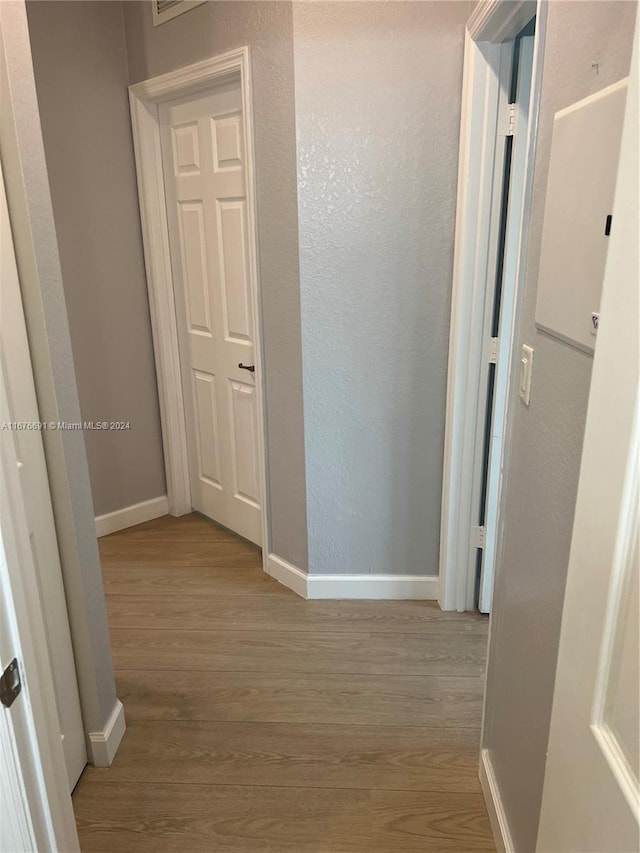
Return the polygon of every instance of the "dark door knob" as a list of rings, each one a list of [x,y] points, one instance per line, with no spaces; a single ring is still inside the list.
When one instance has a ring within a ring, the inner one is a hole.
[[[255,371],[255,365],[244,365],[243,363],[239,363],[238,366],[239,368],[244,369],[252,373],[256,372]]]

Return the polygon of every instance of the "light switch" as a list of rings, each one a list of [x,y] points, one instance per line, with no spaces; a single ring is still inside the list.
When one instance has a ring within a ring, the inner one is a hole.
[[[519,368],[519,397],[528,407],[530,403],[530,398],[532,370],[534,351],[532,347],[523,344],[522,346],[520,363]]]

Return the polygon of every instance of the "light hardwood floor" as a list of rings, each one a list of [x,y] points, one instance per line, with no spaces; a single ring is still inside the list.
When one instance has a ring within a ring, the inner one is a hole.
[[[82,851],[213,853],[400,853],[404,851],[491,851],[495,850],[477,776],[487,619],[477,614],[442,613],[435,603],[410,601],[304,601],[262,572],[259,550],[193,514],[179,519],[167,517],[100,539],[100,545],[119,695],[125,706],[128,730],[111,769],[86,768],[73,796]]]

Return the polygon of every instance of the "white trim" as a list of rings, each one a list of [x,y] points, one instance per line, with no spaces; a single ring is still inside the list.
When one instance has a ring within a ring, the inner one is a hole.
[[[540,94],[544,35],[546,23],[546,2],[539,0],[536,8],[527,0],[513,4],[504,0],[489,0],[478,5],[469,23],[465,41],[462,107],[448,378],[441,530],[439,603],[444,610],[468,610],[475,606],[469,554],[474,515],[474,478],[477,474],[478,424],[484,422],[482,378],[485,358],[485,298],[492,267],[490,249],[495,238],[495,196],[493,190],[500,112],[500,76],[509,46],[501,43],[515,37],[527,20],[536,13],[536,26],[527,135],[527,159],[518,238],[518,256],[509,317],[503,317],[498,366],[504,353],[509,353],[500,370],[501,382],[506,364],[512,372],[514,347],[523,284],[526,241],[530,213],[535,145]],[[509,432],[510,414],[507,409],[502,447]],[[478,37],[495,39],[498,43],[476,42]],[[499,524],[499,519],[488,519],[489,523]]]
[[[307,598],[314,599],[424,600],[436,600],[438,593],[438,576],[419,576],[382,574],[360,575],[309,575],[307,579]]]
[[[501,61],[501,47],[492,44],[482,52],[467,33],[465,40],[464,72],[452,300],[448,371],[440,557],[440,605],[445,610],[464,610],[472,606],[467,573],[472,526],[478,522],[472,516],[478,414],[482,408],[481,377],[484,371],[485,298],[493,218],[495,232],[495,219],[492,215],[494,165],[496,158],[496,130],[499,117],[499,76]]]
[[[89,733],[89,757],[93,765],[97,767],[107,767],[111,765],[126,730],[124,707],[121,701],[117,699],[111,714],[102,731]]]
[[[437,600],[439,580],[437,576],[421,576],[384,574],[368,575],[349,574],[329,575],[309,575],[275,554],[269,554],[265,571],[272,577],[295,592],[303,598],[311,600],[329,599],[342,600],[352,599],[371,600]]]
[[[171,266],[162,171],[153,167],[161,161],[157,108],[138,99],[130,90],[132,124],[145,261],[159,399],[167,489],[171,515],[183,515],[191,510],[188,458],[186,448],[186,426],[182,395],[177,329],[172,288]]]
[[[266,480],[266,420],[262,344],[262,326],[256,221],[255,174],[250,56],[249,49],[245,46],[130,86],[129,91],[143,238],[158,385],[169,508],[171,515],[180,515],[191,511],[191,503],[185,415],[182,397],[182,384],[164,189],[158,108],[158,104],[179,97],[210,90],[226,80],[238,79],[241,89],[245,137],[250,271],[255,334],[256,399],[259,423],[258,442],[263,539],[263,566],[266,572],[269,546],[268,506]]]
[[[154,105],[183,96],[208,90],[227,79],[231,79],[249,71],[249,49],[245,46],[217,55],[134,84],[129,87],[130,98],[134,102],[132,111],[136,117],[141,104]],[[248,87],[248,81],[244,80]]]
[[[206,0],[181,0],[172,7],[161,12],[158,11],[157,0],[151,0],[152,12],[152,21],[154,27],[158,26],[208,1]]]
[[[486,0],[477,4],[467,24],[467,31],[474,42],[489,42],[497,44],[514,38],[537,12],[537,5],[536,0]]]
[[[507,820],[506,814],[489,752],[486,748],[481,750],[479,777],[496,846],[498,853],[515,853],[515,849]]]
[[[169,504],[168,497],[164,495],[99,516],[95,517],[96,534],[98,538],[169,514]]]
[[[274,554],[269,554],[266,561],[265,571],[272,577],[295,592],[303,598],[307,599],[307,583],[308,575],[303,571],[294,566],[290,563]]]

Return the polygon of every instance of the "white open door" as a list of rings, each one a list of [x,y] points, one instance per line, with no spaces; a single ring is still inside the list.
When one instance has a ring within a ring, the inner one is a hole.
[[[4,675],[0,691],[0,851],[8,853],[45,853],[49,851],[78,852],[79,847],[68,785],[49,656],[47,652],[45,626],[41,608],[31,606],[38,587],[13,436],[9,431],[0,430],[0,675]],[[0,411],[7,411],[7,390],[4,375],[0,370]]]
[[[73,789],[87,762],[85,739],[66,602],[41,432],[38,428],[39,415],[9,216],[2,175],[0,170],[0,358],[7,396],[2,415],[2,429],[9,431],[18,462],[18,469],[25,500],[26,517],[38,584],[36,594],[43,605],[48,651],[54,666],[55,699],[59,718],[68,779],[68,791]]]
[[[0,708],[0,851],[13,851],[36,850],[36,838],[32,818],[26,793],[26,783],[14,729],[14,722],[8,712],[2,712]],[[15,614],[12,598],[5,589],[7,585],[7,563],[0,528],[0,672],[4,672],[13,659],[15,646],[8,631],[9,621]]]
[[[26,434],[8,427],[15,418],[38,421],[33,383],[2,172],[0,168],[0,234],[1,238],[0,281],[0,678],[0,810],[0,851],[9,853],[80,850],[70,796],[71,775],[80,772],[86,760],[73,659],[71,651],[55,532],[40,434],[36,431],[27,441]],[[62,654],[60,673],[68,682],[54,680],[52,655]],[[62,626],[68,634],[51,636],[57,620],[63,618]],[[70,733],[66,745],[62,734]],[[58,693],[61,687],[68,695]]]
[[[639,81],[640,27],[636,23],[636,35],[613,213],[613,224],[605,274],[568,575],[537,850],[541,853],[629,853],[640,850],[639,586],[640,401],[639,198]]]
[[[70,796],[44,618],[38,590],[39,585],[27,515],[15,435],[11,430],[0,429],[0,673],[3,677],[0,687],[0,850],[4,853],[60,851],[71,853],[79,848]],[[3,368],[0,372],[0,411],[3,422],[9,406],[5,373]]]

